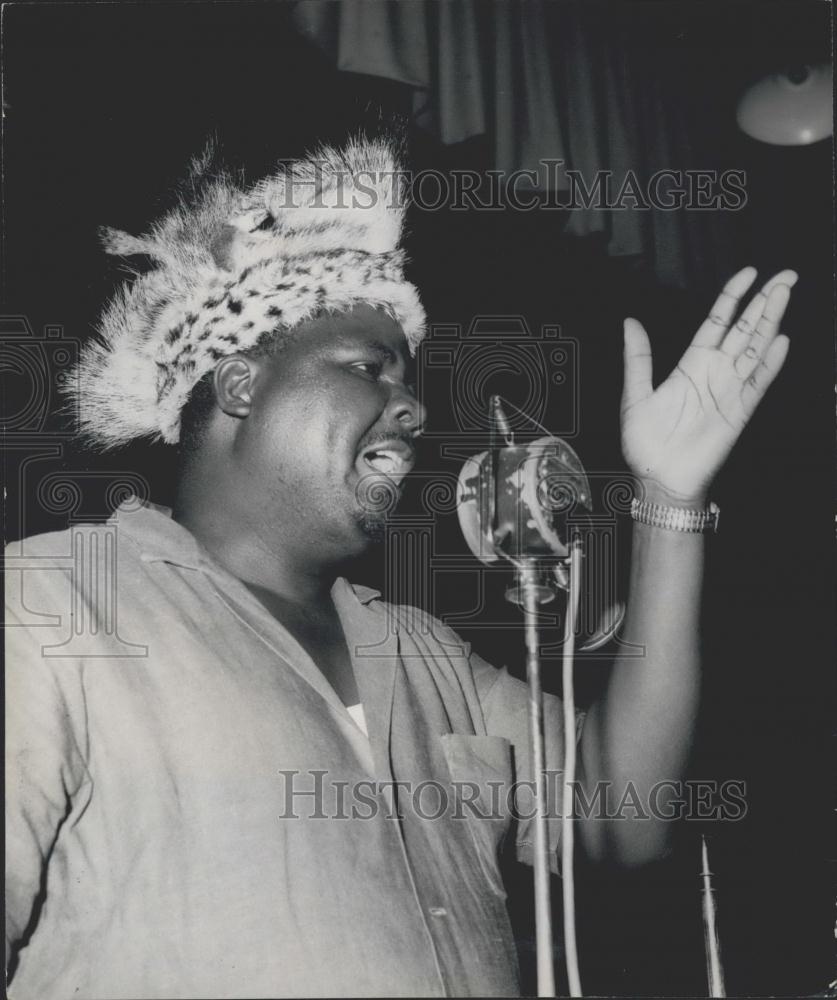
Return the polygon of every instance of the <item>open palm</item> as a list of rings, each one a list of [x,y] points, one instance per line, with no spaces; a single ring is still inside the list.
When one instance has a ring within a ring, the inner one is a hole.
[[[778,330],[797,274],[785,270],[774,276],[750,302],[733,325],[741,300],[756,277],[754,268],[745,268],[729,281],[675,369],[655,390],[652,383],[652,359],[649,338],[640,323],[632,319],[625,320],[625,377],[621,411],[623,456],[631,469],[647,487],[682,505],[702,505],[710,484],[768,388],[784,364],[790,342]]]

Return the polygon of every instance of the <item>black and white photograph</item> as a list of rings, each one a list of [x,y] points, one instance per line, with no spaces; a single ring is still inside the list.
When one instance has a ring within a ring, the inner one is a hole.
[[[206,0],[0,4],[2,225],[0,338],[3,452],[6,994],[13,1000],[132,1000],[347,997],[837,997],[834,144],[832,4],[817,0]]]

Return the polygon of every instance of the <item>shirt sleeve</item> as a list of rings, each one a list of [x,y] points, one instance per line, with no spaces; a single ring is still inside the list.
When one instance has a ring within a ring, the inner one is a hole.
[[[6,794],[6,947],[7,963],[36,920],[46,883],[45,870],[61,827],[81,789],[89,782],[84,750],[84,710],[76,660],[43,656],[42,646],[49,643],[48,629],[25,625],[9,605],[5,613],[5,770]],[[20,577],[27,574],[11,572],[5,578],[7,597],[13,587],[20,591]]]
[[[496,669],[472,651],[470,660],[477,692],[482,708],[487,734],[507,738],[512,745],[519,817],[517,821],[515,842],[518,861],[532,865],[534,860],[534,837],[531,789],[534,778],[528,726],[528,688],[524,682],[511,676],[506,668]],[[561,791],[564,749],[563,703],[559,697],[544,693],[544,728],[545,762],[547,774],[548,840],[551,869],[560,875]],[[576,745],[581,735],[584,713],[576,709]]]

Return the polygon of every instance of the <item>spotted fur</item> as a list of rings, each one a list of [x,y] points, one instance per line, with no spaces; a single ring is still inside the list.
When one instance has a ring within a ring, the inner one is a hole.
[[[323,147],[306,159],[282,166],[275,174],[247,189],[225,172],[209,177],[207,157],[192,164],[192,193],[138,238],[110,228],[102,232],[106,252],[125,257],[144,254],[151,265],[120,288],[104,312],[95,339],[86,345],[69,388],[80,417],[80,432],[90,445],[107,450],[143,436],[173,444],[179,440],[181,411],[196,383],[225,355],[250,349],[267,337],[279,337],[320,312],[344,312],[362,303],[383,309],[401,324],[412,352],[424,334],[425,315],[415,288],[404,279],[405,256],[400,246],[407,195],[397,154],[386,141],[353,140],[341,150]]]

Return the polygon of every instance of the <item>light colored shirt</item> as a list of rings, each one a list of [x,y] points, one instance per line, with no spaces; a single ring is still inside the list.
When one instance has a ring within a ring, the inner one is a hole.
[[[7,549],[7,931],[13,949],[12,999],[197,997],[514,995],[519,989],[514,945],[497,856],[510,825],[506,793],[513,779],[530,779],[525,685],[477,658],[456,634],[419,610],[385,604],[376,592],[338,580],[332,593],[347,639],[369,730],[368,739],[305,651],[239,580],[220,567],[186,530],[162,511],[130,499],[110,522],[25,539]],[[562,732],[560,701],[546,699],[547,766],[560,769]],[[518,856],[531,858],[530,822],[514,821]],[[395,818],[391,781],[403,782]],[[556,820],[551,833],[554,853],[560,825]],[[457,809],[463,796],[476,806]]]
[[[347,706],[350,715],[351,715],[355,722],[367,737],[368,735],[368,729],[365,717],[363,706],[360,702],[356,704]]]

